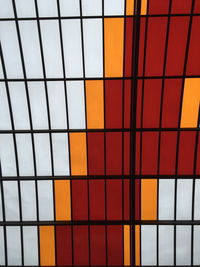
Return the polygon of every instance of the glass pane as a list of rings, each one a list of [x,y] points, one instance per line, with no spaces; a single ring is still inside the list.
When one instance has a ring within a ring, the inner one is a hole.
[[[20,227],[16,226],[8,226],[6,227],[7,243],[7,247],[8,261],[8,265],[20,265],[22,264],[21,257],[21,242],[20,231]]]
[[[104,3],[104,14],[107,15],[123,15],[124,13],[124,0],[106,0]]]
[[[52,181],[38,181],[38,191],[39,209],[39,218],[41,221],[44,220],[52,220],[54,219],[53,202],[53,190]]]
[[[54,16],[58,16],[57,11],[57,7],[56,0],[37,0],[38,8],[39,12],[39,16],[43,17]]]
[[[173,265],[174,255],[174,228],[173,226],[161,225],[159,227],[159,265]]]
[[[174,218],[174,200],[175,196],[174,179],[160,179],[159,182],[159,219],[162,220],[173,220]]]
[[[24,226],[23,229],[23,236],[24,254],[24,264],[27,265],[38,265],[38,238],[37,227],[35,226]]]
[[[199,224],[198,226],[195,225],[193,230],[194,232],[194,255],[193,253],[194,257],[194,264],[196,265],[200,265],[200,228]]]
[[[17,12],[17,16],[20,17],[34,17],[36,16],[35,9],[34,0],[28,0],[30,1],[24,0],[19,0],[15,1]]]
[[[4,233],[3,229],[4,231],[3,227],[0,227],[0,265],[5,265],[5,252],[4,237]]]
[[[14,17],[13,9],[12,5],[12,1],[10,0],[0,0],[0,7],[4,6],[3,7],[5,8],[0,8],[0,17],[4,18],[8,18],[12,17],[10,18]]]
[[[80,14],[79,0],[59,0],[60,4],[61,16],[79,16]]]
[[[141,251],[141,257],[142,265],[156,265],[156,226],[144,225],[146,226],[141,226],[141,246],[142,244]]]
[[[8,101],[6,92],[5,83],[0,83],[0,129],[3,130],[11,130],[10,112],[9,111]]]
[[[195,197],[194,212],[194,219],[196,220],[200,220],[200,180],[198,179],[196,179],[195,182]]]
[[[102,0],[85,0],[83,1],[82,2],[82,15],[85,16],[101,16],[102,14]]]
[[[191,226],[177,226],[176,229],[176,257],[177,265],[190,265],[191,263]]]

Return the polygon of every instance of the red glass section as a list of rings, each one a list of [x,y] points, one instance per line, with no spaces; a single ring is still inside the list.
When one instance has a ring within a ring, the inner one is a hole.
[[[106,80],[105,83],[105,122],[106,128],[122,128],[122,113],[123,115],[122,108],[123,99],[122,96],[122,91],[123,81],[121,80]]]
[[[165,80],[164,91],[163,99],[162,118],[162,127],[167,128],[174,127],[174,128],[178,127],[179,123],[180,104],[181,102],[182,83],[182,79],[167,79]]]
[[[142,111],[141,113],[142,107],[142,88],[144,81],[145,80],[138,80],[137,93],[137,101],[136,106],[137,104],[136,117],[136,126],[137,128],[141,128],[141,119]]]
[[[129,175],[130,173],[130,133],[128,132],[124,132],[123,136],[124,144],[124,158],[123,156],[124,160],[123,158],[124,162],[124,175]]]
[[[71,181],[72,189],[72,212],[73,220],[88,220],[88,189],[87,180],[73,180]]]
[[[132,81],[130,80],[124,80],[124,128],[130,128],[130,124],[131,110],[131,87]]]
[[[194,13],[200,13],[200,1],[196,0],[198,1],[195,1],[194,8]]]
[[[62,266],[71,266],[72,264],[72,247],[71,230],[71,226],[67,225],[65,226],[56,226],[56,251],[57,265]]]
[[[115,180],[111,179],[106,181],[107,203],[107,219],[110,220],[122,220],[122,180],[120,179]]]
[[[168,14],[169,10],[169,2],[171,1],[167,0],[150,0],[148,1],[149,3],[149,7],[148,14]]]
[[[171,17],[170,22],[169,36],[168,43],[167,55],[166,68],[166,75],[183,75],[183,71],[185,59],[186,48],[188,33],[189,21],[190,17]]]
[[[136,157],[135,161],[136,161],[135,165],[137,166],[135,166],[136,172],[135,170],[136,175],[139,175],[140,173],[140,169],[141,163],[140,159],[141,153],[141,134],[142,133],[138,132],[136,134]]]
[[[136,220],[140,220],[141,218],[141,180],[139,179],[135,179],[135,218]]]
[[[146,37],[145,39],[146,23],[146,19],[145,17],[141,17],[140,20],[140,33],[139,46],[139,50],[138,67],[138,74],[139,76],[143,76],[144,57],[145,51],[144,52],[145,46],[145,41]]]
[[[93,266],[102,266],[106,265],[106,241],[105,230],[105,226],[101,226],[91,225],[90,228],[90,246],[91,264]]]
[[[143,127],[146,128],[153,128],[151,127],[157,128],[159,127],[160,117],[161,100],[162,80],[160,79],[148,79],[144,81],[144,93],[143,112]]]
[[[160,160],[159,165],[160,169],[159,170],[159,174],[163,175],[167,175],[167,174],[171,175],[175,174],[176,158],[177,137],[177,132],[171,131],[173,132],[161,132],[160,147]]]
[[[124,220],[130,220],[130,181],[128,179],[124,179],[123,181],[124,193]]]
[[[90,214],[90,219],[93,220],[105,220],[105,182],[102,178],[100,181],[100,179],[98,180],[90,180],[89,183],[89,196]]]
[[[122,173],[122,133],[120,132],[107,132],[106,135],[106,174],[109,175],[121,175]]]
[[[88,174],[91,175],[103,175],[104,173],[104,133],[102,132],[89,132],[87,133],[88,149]]]
[[[148,76],[161,76],[163,73],[164,56],[166,41],[167,20],[167,18],[165,17],[149,17],[148,20],[148,30],[147,41],[146,62],[145,75]],[[163,1],[158,1],[161,2]]]
[[[157,174],[157,170],[158,154],[158,132],[143,132],[142,135],[142,163],[141,161],[142,169],[142,175],[147,174],[151,175],[156,174]]]
[[[172,13],[181,14],[181,13],[183,14],[187,14],[191,12],[191,10],[192,0],[173,0],[172,3]]]
[[[133,22],[133,18],[131,17],[127,17],[125,20],[125,75],[126,77],[130,77],[132,74],[132,54],[133,46],[132,48],[133,34],[133,28],[134,30]]]
[[[200,55],[199,51],[200,43],[200,36],[199,32],[200,18],[199,16],[195,17],[194,15],[192,22],[192,26],[190,40],[189,51],[187,65],[187,74],[190,75],[199,75],[200,71]]]
[[[179,152],[178,163],[178,173],[179,175],[184,174],[188,174],[190,175],[194,173],[194,158],[196,142],[196,132],[188,131],[183,131],[185,132],[180,132]]]
[[[74,255],[74,265],[79,265],[77,266],[84,265],[89,266],[89,245],[88,230],[88,226],[79,225],[75,226],[77,225],[73,226],[73,243],[74,251],[73,249]]]
[[[107,228],[107,249],[108,265],[115,266],[122,266],[123,264],[123,230],[122,226],[118,225],[108,225]]]

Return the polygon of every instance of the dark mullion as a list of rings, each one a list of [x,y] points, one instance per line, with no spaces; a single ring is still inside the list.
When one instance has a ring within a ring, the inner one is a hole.
[[[2,218],[4,223],[6,221],[5,214],[5,206],[4,195],[3,182],[1,178],[2,177],[2,173],[1,162],[0,160],[0,188],[2,208]],[[7,237],[6,230],[6,226],[3,226],[4,242],[4,251],[5,261],[5,265],[8,265],[8,258],[7,254],[8,256],[7,249],[7,241],[6,243],[7,238],[5,237]]]
[[[193,0],[192,0],[191,9],[191,13],[188,30],[187,40],[185,57],[184,62],[183,75],[185,78],[186,72],[187,64],[189,49],[191,32],[193,15],[194,5],[195,1]],[[180,137],[180,131],[178,131],[177,136],[176,158],[176,164],[175,171],[177,175],[178,173],[178,165],[179,155]],[[182,109],[183,97],[184,89],[185,79],[183,79],[182,82],[181,96],[181,100],[179,116],[179,122],[178,124],[180,128],[181,120]],[[174,218],[176,222],[177,210],[177,178],[175,178],[175,192],[174,211]],[[176,229],[176,225],[174,225],[174,265],[176,265],[176,236],[177,238]]]
[[[168,15],[167,26],[166,35],[165,48],[164,55],[163,72],[163,76],[165,76],[166,69],[167,55],[168,48],[169,34],[171,17],[169,16]],[[164,93],[165,79],[162,79],[161,97],[160,104],[160,113],[159,128],[163,127],[162,126],[163,105],[164,99]],[[158,144],[158,161],[157,170],[158,176],[160,173],[160,162],[161,144],[161,131],[159,131]],[[159,265],[159,231],[160,227],[158,225],[156,226],[157,232],[157,245],[156,243],[157,249],[157,265]],[[159,220],[159,179],[157,179],[157,220]],[[168,11],[169,15],[171,14],[172,4],[172,0],[170,0],[169,3]]]
[[[25,78],[27,79],[19,78],[14,78],[0,79],[0,82],[6,82],[4,81],[13,82],[21,82],[28,81],[32,82],[37,81],[73,81],[92,80],[132,80],[132,76],[125,76],[123,77],[88,77],[84,79],[83,77],[78,77],[68,78],[70,77],[63,78],[59,77],[55,78],[50,77],[40,78]],[[200,75],[189,75],[185,74],[185,75],[178,75],[154,76],[135,76],[135,78],[144,80],[147,79],[174,79],[193,78],[200,78]],[[39,20],[38,21],[39,23]]]
[[[196,16],[200,16],[200,13],[196,13],[192,14],[188,13],[183,13],[179,14],[173,13],[175,14],[149,14],[143,15],[139,14],[138,17],[177,17],[185,17]],[[99,19],[103,18],[102,16],[98,16],[98,15],[96,16],[60,16],[60,18],[64,20],[71,19]],[[0,21],[13,21],[17,20],[22,21],[26,21],[37,20],[37,17],[22,17],[14,18],[6,17],[4,18],[0,18]],[[105,15],[104,17],[107,18],[122,18],[131,17],[135,17],[135,15]],[[56,16],[50,16],[48,17],[39,17],[39,20],[55,20],[59,18]]]
[[[85,59],[84,40],[84,34],[83,27],[82,8],[82,0],[79,0],[80,18],[81,37],[82,58],[83,70],[84,89],[85,110],[85,126],[86,130],[88,128],[87,119],[87,110],[86,91],[86,82],[85,63]],[[88,254],[89,262],[89,266],[91,266],[91,257],[90,238],[90,227],[88,224],[88,248],[89,256]],[[90,210],[89,206],[90,202],[89,185],[89,181],[87,178],[87,184],[88,208],[88,220],[90,220]],[[88,166],[88,135],[86,131],[86,148],[87,166],[87,173],[89,169]]]
[[[8,103],[11,124],[12,130],[15,130],[15,126],[14,122],[13,113],[10,95],[8,82],[5,82],[6,92]],[[19,164],[17,148],[16,136],[14,133],[12,134],[13,138],[14,150],[15,158],[16,172],[16,176],[19,177]],[[22,222],[22,213],[21,196],[20,183],[18,179],[17,181],[18,192],[19,202],[19,212],[20,222]],[[3,74],[5,79],[7,78],[7,76],[4,59],[3,52],[1,45],[1,42],[0,45],[0,53],[2,65]],[[24,265],[24,261],[23,244],[23,238],[22,225],[20,228],[20,235],[21,251],[21,255],[22,265]],[[2,178],[1,179],[2,181]],[[7,235],[6,236],[7,238]]]

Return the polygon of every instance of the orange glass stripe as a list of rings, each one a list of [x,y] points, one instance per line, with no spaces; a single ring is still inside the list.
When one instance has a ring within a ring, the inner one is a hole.
[[[124,19],[122,18],[105,18],[104,21],[104,36],[105,66],[105,76],[108,77],[122,77],[123,75],[123,53],[124,31]]]
[[[74,175],[87,175],[87,168],[86,141],[86,134],[84,133],[70,133],[69,138],[70,136],[70,146],[71,164],[71,174]]]
[[[134,13],[134,0],[126,0],[126,15],[133,15]]]
[[[185,81],[183,99],[182,109],[181,120],[181,127],[197,127],[199,110],[200,106],[200,78],[186,78]]]
[[[136,266],[140,266],[140,227],[141,226],[137,225],[135,227],[135,262]]]
[[[130,226],[128,225],[124,225],[124,266],[130,266]]]
[[[99,80],[94,81],[92,80],[88,81],[86,81],[86,94],[87,114],[87,126],[89,129],[104,128],[104,98],[103,85],[103,81]]]
[[[71,204],[70,199],[71,201],[70,194],[70,180],[56,180],[54,181],[55,197],[55,206],[56,216],[56,220],[71,220]]]
[[[43,266],[55,266],[55,249],[54,230],[54,226],[41,226],[39,227],[40,245],[40,265]]]
[[[144,220],[156,220],[157,218],[157,179],[142,179],[141,199],[141,219]]]
[[[146,15],[147,13],[147,0],[142,0],[141,3],[141,15]]]

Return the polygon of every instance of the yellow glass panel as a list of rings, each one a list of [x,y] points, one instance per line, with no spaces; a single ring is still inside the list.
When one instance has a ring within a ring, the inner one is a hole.
[[[156,220],[157,218],[157,179],[142,179],[141,199],[141,216],[142,220]]]
[[[104,36],[105,66],[105,76],[108,77],[122,77],[123,75],[123,53],[124,31],[124,19],[122,18],[105,18],[104,21]]]
[[[130,266],[130,226],[128,225],[124,225],[124,266]]]
[[[56,220],[71,220],[71,212],[70,193],[70,180],[56,180],[54,181],[55,195],[55,202]]]
[[[136,266],[140,266],[140,227],[141,226],[137,225],[135,227],[135,262]]]
[[[181,120],[181,127],[197,127],[199,110],[200,100],[200,78],[186,78],[185,81],[183,99],[182,109]]]
[[[86,142],[86,134],[84,133],[70,133],[69,138],[70,136],[70,146],[71,164],[71,174],[74,175],[87,175],[87,169]]]
[[[55,249],[54,230],[54,226],[41,226],[39,227],[40,245],[40,265],[43,266],[55,266]]]
[[[134,0],[126,0],[126,15],[133,15],[134,13]]]
[[[87,128],[93,129],[100,128],[104,128],[104,100],[103,81],[101,80],[95,80],[97,81],[89,80],[91,81],[86,81],[86,94],[87,114]]]
[[[146,15],[147,13],[147,0],[142,0],[141,3],[141,15]]]

